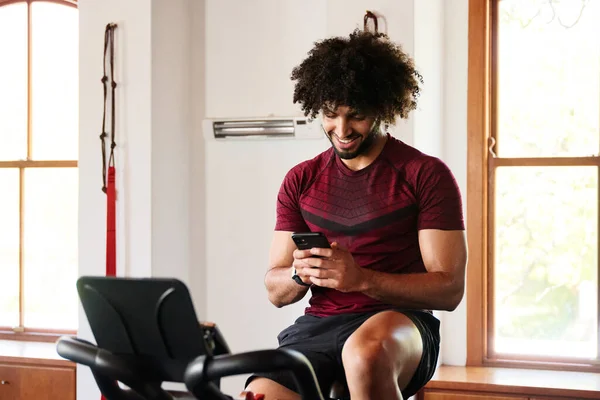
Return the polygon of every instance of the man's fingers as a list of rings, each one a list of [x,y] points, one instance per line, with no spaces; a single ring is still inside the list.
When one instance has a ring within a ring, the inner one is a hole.
[[[292,265],[294,265],[292,266],[298,270],[299,270],[303,268],[311,268],[312,266],[306,262],[307,259],[295,259]]]
[[[311,267],[318,268],[326,268],[327,264],[327,260],[326,260],[322,258],[311,257],[313,258],[304,259],[303,261]]]
[[[332,249],[336,250],[345,251],[343,252],[348,252],[348,249],[344,246],[341,244],[337,242],[333,242],[331,245]]]
[[[300,275],[325,279],[331,276],[331,272],[326,269],[320,268],[304,268],[300,271],[298,271],[299,276]]]
[[[334,288],[334,286],[335,282],[333,280],[329,279],[325,279],[312,276],[311,275],[310,280],[313,284],[314,284],[321,287]]]
[[[301,250],[295,249],[292,256],[296,259],[303,259],[313,257],[319,257],[330,258],[333,254],[333,250],[328,248],[313,248],[305,250]]]
[[[296,259],[301,259],[308,258],[313,256],[311,253],[310,249],[304,250],[300,250],[296,249],[293,253],[293,257]]]
[[[318,256],[327,258],[331,258],[333,254],[333,250],[328,248],[311,248],[310,250],[310,254],[314,256]]]

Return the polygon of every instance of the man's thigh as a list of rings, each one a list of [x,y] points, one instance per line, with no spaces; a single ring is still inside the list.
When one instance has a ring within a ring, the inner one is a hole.
[[[347,338],[344,342],[345,351],[360,350],[367,347],[364,343],[375,340],[388,342],[387,346],[393,354],[399,372],[398,384],[405,397],[411,396],[430,379],[434,372],[439,354],[439,320],[429,313],[422,311],[400,310],[386,310],[369,315],[353,332],[347,332]]]
[[[328,395],[331,385],[335,380],[344,381],[345,377],[342,359],[342,349],[348,338],[355,332],[368,320],[381,312],[370,312],[358,314],[343,314],[336,316],[320,318],[307,315],[298,318],[296,322],[282,331],[278,337],[280,347],[294,349],[305,355],[310,361],[324,396]],[[423,355],[416,371],[404,391],[409,394],[416,390],[430,379],[435,369],[439,352],[439,321],[429,313],[417,311],[402,311],[402,313],[411,319],[419,331],[423,342]],[[277,373],[273,374],[255,374],[247,380],[246,385],[255,384],[251,387],[260,385],[265,390],[275,391],[283,396],[290,394],[280,388],[288,389],[297,394],[295,382],[290,373]],[[258,390],[254,393],[269,394]]]
[[[349,337],[344,346],[342,354],[343,364],[349,378],[368,374],[372,371],[395,371],[399,388],[404,389],[416,371],[423,354],[423,350],[421,334],[411,319],[402,313],[390,310],[378,313],[367,320]]]

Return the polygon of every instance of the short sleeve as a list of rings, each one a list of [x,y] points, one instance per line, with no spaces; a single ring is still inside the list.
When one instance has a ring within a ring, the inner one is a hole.
[[[301,213],[300,200],[302,176],[300,168],[295,167],[287,173],[280,187],[277,199],[275,230],[279,231],[302,232],[310,231]]]
[[[439,159],[432,157],[423,163],[417,175],[416,190],[419,212],[417,224],[417,229],[464,230],[465,228],[461,195],[456,179],[445,163]]]

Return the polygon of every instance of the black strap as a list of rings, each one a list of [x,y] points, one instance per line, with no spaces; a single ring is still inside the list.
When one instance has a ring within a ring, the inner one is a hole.
[[[364,32],[367,32],[367,28],[368,20],[372,19],[374,23],[374,32],[377,36],[378,32],[378,20],[376,15],[372,12],[368,10],[367,10],[365,15],[363,19],[364,26],[363,27]]]
[[[114,148],[116,147],[115,136],[115,90],[117,85],[114,79],[114,31],[118,25],[112,23],[108,23],[105,28],[103,62],[103,76],[101,80],[103,86],[104,100],[102,130],[100,137],[102,149],[102,191],[106,194],[107,179],[107,166],[114,166]],[[110,52],[109,64],[111,84],[111,126],[110,130],[111,136],[110,152],[108,164],[106,158],[106,145],[105,140],[108,135],[106,131],[106,119],[108,88],[108,78],[106,69],[108,52]]]

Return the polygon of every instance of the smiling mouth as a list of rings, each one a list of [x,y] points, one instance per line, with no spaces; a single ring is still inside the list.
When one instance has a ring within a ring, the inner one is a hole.
[[[338,138],[336,134],[336,139],[342,144],[349,144],[358,139],[358,136],[348,138],[344,139]]]

